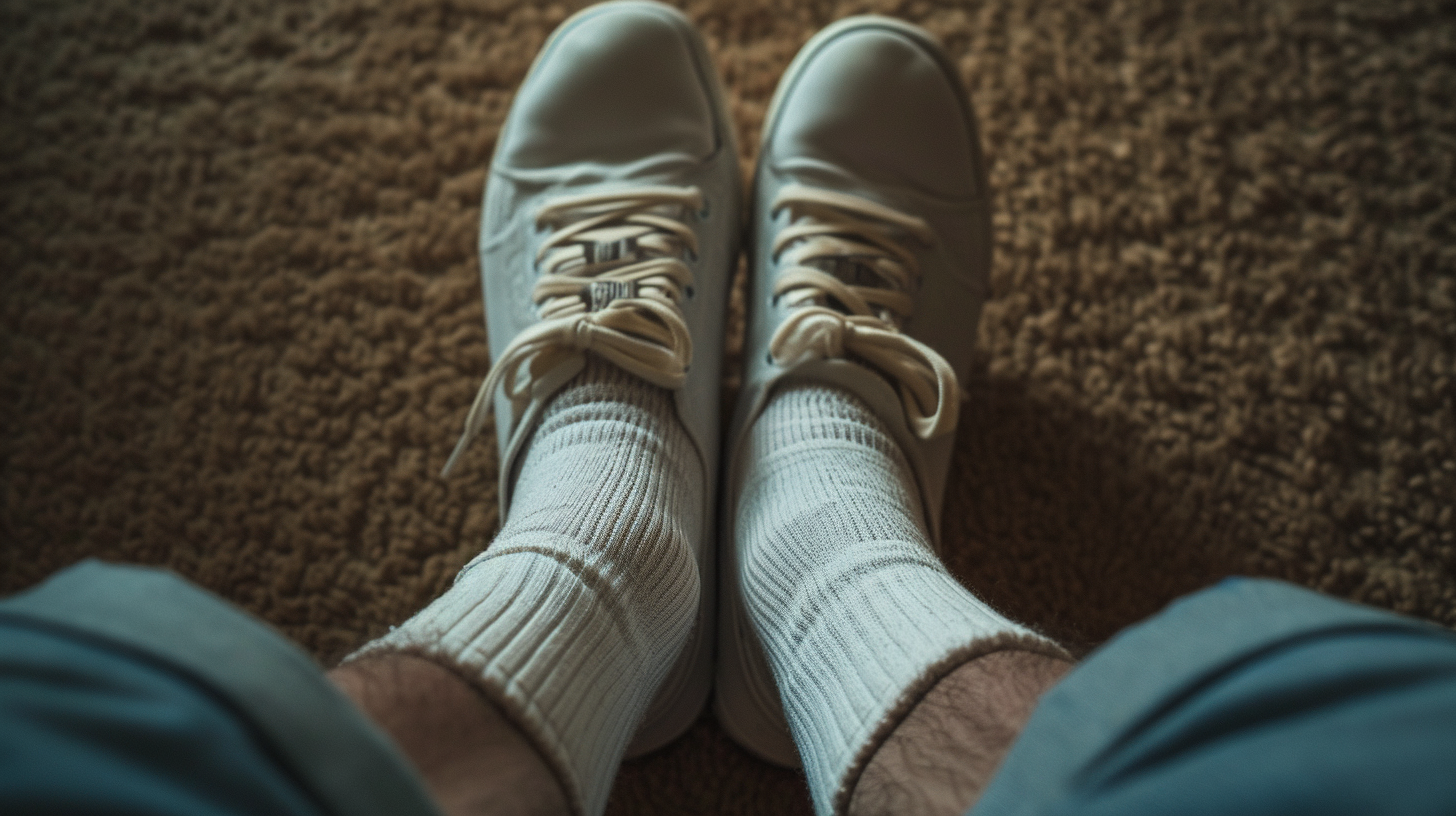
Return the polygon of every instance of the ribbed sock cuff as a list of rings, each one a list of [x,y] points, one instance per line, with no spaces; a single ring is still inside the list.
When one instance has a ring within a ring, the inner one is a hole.
[[[737,529],[740,576],[750,614],[771,663],[818,813],[842,813],[866,762],[927,690],[956,666],[989,652],[1012,648],[1064,656],[1057,645],[1002,616],[967,591],[946,570],[932,550],[923,521],[919,494],[903,455],[878,418],[858,400],[836,389],[798,386],[778,394],[749,433],[749,469],[740,498]]]
[[[398,652],[420,656],[451,666],[493,700],[534,741],[556,773],[578,814],[601,814],[622,755],[640,719],[690,630],[699,595],[694,572],[685,574],[677,587],[667,587],[662,613],[681,622],[664,642],[651,643],[599,575],[560,562],[554,554],[518,549],[488,556],[466,568],[449,591],[401,626],[349,657]]]
[[[697,615],[701,588],[695,551],[704,508],[702,464],[678,419],[670,395],[594,359],[560,393],[547,410],[524,458],[508,523],[488,549],[468,565],[445,594],[395,630],[350,657],[396,652],[415,654],[446,664],[473,682],[533,740],[554,769],[578,815],[601,814],[620,760],[641,718],[686,641]]]

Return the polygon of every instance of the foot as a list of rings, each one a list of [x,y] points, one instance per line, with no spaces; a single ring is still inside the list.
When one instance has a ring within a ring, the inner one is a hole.
[[[722,597],[716,711],[725,729],[749,750],[770,761],[792,766],[799,760],[763,650],[743,606],[732,522],[745,469],[747,433],[772,396],[791,385],[820,384],[844,390],[866,405],[883,423],[909,463],[925,528],[938,547],[941,505],[953,444],[961,380],[969,368],[990,258],[989,203],[975,120],[953,66],[924,31],[887,18],[863,17],[840,21],[817,35],[802,49],[779,84],[763,132],[751,219],[753,227],[743,390],[729,438],[723,546]]]
[[[492,406],[501,457],[499,490],[502,522],[507,520],[523,458],[544,410],[558,391],[583,369],[588,354],[609,362],[648,383],[671,391],[677,414],[703,465],[701,496],[715,496],[719,431],[718,392],[728,285],[737,250],[740,193],[735,145],[720,83],[700,37],[682,13],[662,4],[630,0],[592,6],[563,23],[546,43],[525,79],[499,136],[485,194],[480,243],[481,271],[493,368],[482,385],[446,471],[456,466],[470,441],[488,425]],[[713,502],[702,509],[703,529],[690,531],[703,588],[697,623],[684,650],[645,716],[628,756],[651,750],[675,738],[698,716],[710,688],[714,599]]]

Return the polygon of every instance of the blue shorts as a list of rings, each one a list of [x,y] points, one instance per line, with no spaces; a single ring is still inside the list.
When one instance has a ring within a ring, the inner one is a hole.
[[[1456,634],[1431,624],[1330,599],[1283,583],[1233,579],[1185,599],[1109,642],[1048,692],[972,814],[1281,814],[1456,813]],[[60,573],[39,587],[0,603],[0,802],[7,812],[130,812],[154,814],[437,814],[419,778],[386,738],[330,683],[306,655],[258,621],[167,572],[89,562]]]
[[[40,586],[0,603],[0,811],[18,814],[85,813],[220,816],[233,814],[415,816],[438,814],[421,780],[384,735],[336,689],[306,654],[256,619],[170,573],[152,569],[112,566],[90,561],[59,573]]]
[[[1178,601],[1149,620],[1124,631],[1084,661],[1044,697],[972,813],[976,816],[1020,814],[1098,816],[1316,814],[1456,814],[1456,633],[1428,623],[1340,601],[1276,581],[1232,579]]]

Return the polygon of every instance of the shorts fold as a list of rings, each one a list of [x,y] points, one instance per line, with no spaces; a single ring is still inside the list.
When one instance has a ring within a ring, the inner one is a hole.
[[[167,571],[86,561],[59,573],[37,587],[0,602],[0,680],[10,691],[0,703],[0,749],[26,759],[11,768],[84,768],[90,777],[57,778],[59,801],[102,802],[107,787],[117,795],[179,812],[256,813],[257,801],[227,797],[249,788],[276,791],[281,810],[359,816],[437,816],[422,780],[389,739],[332,684],[308,655],[263,623]],[[8,782],[0,774],[0,788],[43,799],[45,779],[12,775]],[[218,791],[209,802],[198,775],[213,778]]]
[[[1456,634],[1434,624],[1326,597],[1282,582],[1258,579],[1233,579],[1175,602],[1156,616],[1121,633],[1087,659],[1044,696],[971,815],[1046,814],[1341,814],[1350,813],[1452,814],[1456,806]]]

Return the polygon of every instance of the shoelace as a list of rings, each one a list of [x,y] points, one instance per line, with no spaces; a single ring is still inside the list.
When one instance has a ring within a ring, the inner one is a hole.
[[[483,427],[497,388],[503,388],[518,415],[529,401],[532,383],[574,354],[588,349],[654,385],[673,390],[682,386],[692,354],[691,338],[679,304],[693,277],[683,255],[695,256],[699,248],[692,228],[670,213],[698,211],[704,201],[698,188],[647,186],[620,191],[563,197],[549,201],[536,213],[536,227],[554,230],[535,257],[543,272],[531,293],[541,320],[514,337],[479,387],[461,436],[440,474],[445,477]]]
[[[805,359],[833,359],[854,355],[895,382],[915,433],[925,440],[953,431],[958,418],[959,391],[953,369],[936,350],[900,332],[900,326],[914,309],[912,292],[919,273],[915,255],[902,242],[907,235],[929,245],[935,237],[931,227],[923,220],[857,196],[792,184],[781,191],[772,204],[773,213],[788,208],[792,222],[775,237],[772,253],[782,264],[773,293],[793,310],[770,339],[769,352],[776,364],[789,365]],[[847,275],[857,282],[849,283],[825,268]]]

